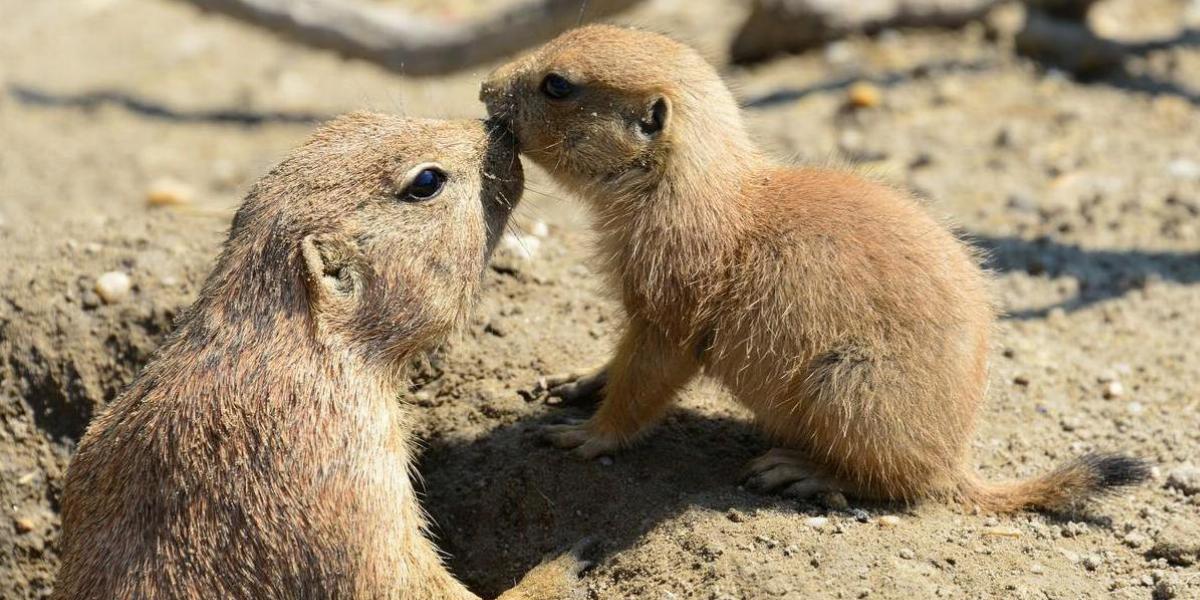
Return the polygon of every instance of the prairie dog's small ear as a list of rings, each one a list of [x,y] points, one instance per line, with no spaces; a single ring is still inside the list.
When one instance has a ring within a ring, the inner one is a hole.
[[[364,277],[362,257],[357,247],[348,241],[338,237],[329,237],[309,235],[302,240],[302,253],[306,269],[309,292],[318,303],[340,300],[351,299],[360,293]]]
[[[654,138],[666,129],[670,116],[671,110],[670,101],[664,96],[656,96],[647,107],[645,113],[638,122],[639,131],[647,138]]]

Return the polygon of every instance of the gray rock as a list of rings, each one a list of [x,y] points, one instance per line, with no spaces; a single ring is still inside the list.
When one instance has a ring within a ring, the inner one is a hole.
[[[751,62],[765,59],[777,53],[803,51],[855,33],[873,33],[886,29],[900,27],[954,27],[982,19],[989,9],[999,4],[999,0],[859,0],[852,2],[837,0],[755,0],[751,13],[734,40],[730,57],[736,62]]]
[[[1169,471],[1167,475],[1166,486],[1169,488],[1176,489],[1190,496],[1200,493],[1200,468],[1189,464],[1177,467]]]
[[[1177,566],[1190,566],[1200,562],[1200,524],[1189,518],[1175,518],[1163,527],[1155,538],[1155,542],[1147,554],[1148,558],[1166,560],[1169,564]]]

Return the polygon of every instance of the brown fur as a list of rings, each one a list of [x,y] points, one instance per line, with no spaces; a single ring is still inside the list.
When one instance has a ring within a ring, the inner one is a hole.
[[[474,121],[437,122],[357,112],[326,125],[254,186],[235,218],[225,247],[196,301],[133,384],[91,423],[68,470],[63,509],[63,553],[54,598],[348,598],[476,599],[446,568],[424,531],[426,523],[410,481],[413,456],[411,408],[397,401],[406,359],[442,337],[462,320],[476,295],[487,258],[521,190],[522,175],[512,145]],[[504,599],[566,598],[578,563],[568,556],[533,571],[528,584],[505,595]],[[449,177],[440,196],[417,204],[398,199],[420,163],[438,163]]]
[[[599,259],[630,320],[614,356],[598,378],[582,379],[562,394],[603,387],[604,402],[586,423],[552,427],[548,437],[589,457],[628,445],[660,419],[680,388],[701,371],[724,383],[780,447],[750,464],[750,484],[763,489],[787,488],[798,496],[836,489],[864,497],[907,501],[927,497],[957,498],[999,512],[1031,507],[1055,509],[1108,488],[1145,479],[1146,467],[1136,460],[1110,456],[1085,457],[1049,475],[1012,485],[989,485],[974,479],[967,450],[986,387],[989,335],[994,319],[985,277],[971,251],[904,193],[839,170],[781,166],[764,157],[747,137],[736,102],[712,67],[689,47],[651,32],[593,25],[572,31],[494,73],[480,92],[492,115],[510,121],[524,153],[590,204],[599,241]],[[540,84],[552,72],[575,84],[568,98],[548,98]],[[655,106],[665,107],[666,119],[647,121]]]

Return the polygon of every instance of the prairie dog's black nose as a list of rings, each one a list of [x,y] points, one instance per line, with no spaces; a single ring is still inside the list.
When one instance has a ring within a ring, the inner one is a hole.
[[[520,73],[519,67],[513,62],[495,69],[481,84],[479,98],[485,105],[489,115],[493,116],[511,113],[515,99],[514,94],[515,83]]]
[[[510,104],[509,94],[507,90],[509,86],[504,82],[493,79],[489,79],[481,84],[480,93],[480,100],[485,104],[489,117],[508,112],[505,108]]]
[[[498,95],[497,86],[491,81],[484,81],[480,87],[479,100],[486,104],[490,104],[494,98]]]

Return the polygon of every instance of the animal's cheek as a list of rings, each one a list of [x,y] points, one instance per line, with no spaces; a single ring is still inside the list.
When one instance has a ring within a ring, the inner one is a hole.
[[[534,125],[534,133],[530,137],[530,141],[540,150],[549,150],[555,148],[568,133],[553,123],[547,123],[540,126]]]
[[[526,111],[521,114],[512,125],[520,146],[522,150],[526,150],[531,146],[537,145],[550,129],[550,124],[539,111]]]

